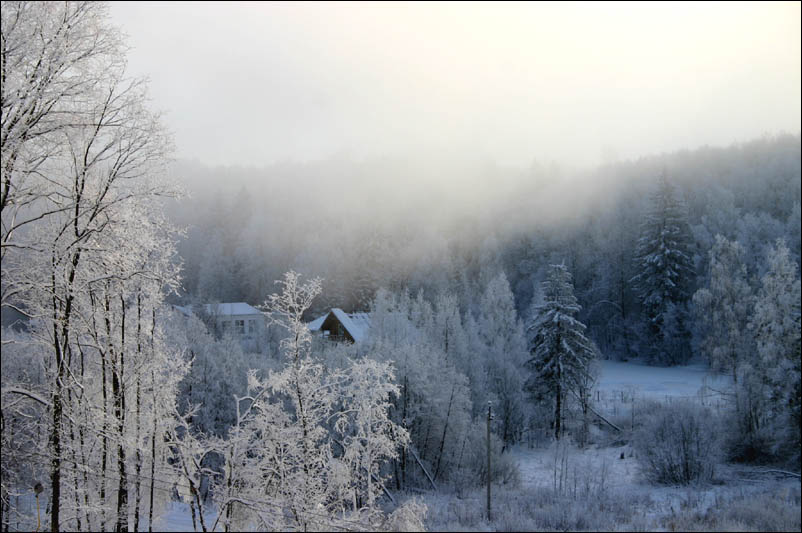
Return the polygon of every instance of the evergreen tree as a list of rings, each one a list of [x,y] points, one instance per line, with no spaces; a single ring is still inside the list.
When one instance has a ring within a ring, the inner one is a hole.
[[[690,355],[686,304],[689,297],[689,280],[693,274],[693,266],[691,250],[692,239],[683,203],[676,196],[674,187],[668,180],[664,172],[659,181],[657,190],[652,199],[652,206],[643,225],[635,256],[637,275],[632,278],[648,322],[648,335],[651,348],[650,356],[653,361],[662,364],[677,364],[686,361]]]
[[[571,275],[563,264],[550,266],[546,280],[542,283],[543,303],[535,306],[534,320],[527,330],[529,337],[530,357],[526,364],[531,373],[523,388],[534,402],[554,401],[554,437],[559,439],[562,432],[562,412],[564,408],[566,394],[570,392],[579,395],[591,371],[591,362],[597,358],[598,351],[594,343],[585,336],[586,326],[574,318],[581,309],[574,294]]]

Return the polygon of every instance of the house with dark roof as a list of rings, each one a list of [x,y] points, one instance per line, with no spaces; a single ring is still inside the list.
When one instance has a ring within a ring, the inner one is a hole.
[[[367,313],[345,313],[341,308],[333,308],[326,314],[308,323],[308,327],[310,331],[326,339],[334,341],[345,341],[353,343],[358,343],[364,340],[370,327],[370,315]]]

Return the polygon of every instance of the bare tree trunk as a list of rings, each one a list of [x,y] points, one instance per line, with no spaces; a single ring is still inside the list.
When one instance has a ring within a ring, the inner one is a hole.
[[[191,498],[190,501],[190,505],[193,528],[193,531],[197,531],[196,512],[194,502]]]
[[[153,416],[153,424],[151,436],[151,468],[150,479],[149,502],[149,525],[148,529],[149,533],[152,533],[153,529],[154,490],[156,453],[156,435],[157,429],[155,411],[155,403],[154,401]],[[155,388],[155,372],[152,370],[152,383]]]
[[[85,468],[83,472],[84,492],[84,504],[85,522],[89,531],[93,530],[92,524],[90,518],[89,492],[88,489],[89,486],[88,473]],[[88,463],[86,455],[85,442],[84,426],[88,427],[88,416],[86,416],[87,410],[83,409],[85,417],[83,425],[79,425],[79,441],[81,453],[81,460],[82,464],[87,465]],[[85,374],[85,356],[80,344],[78,344],[80,355],[80,359],[81,365],[80,370],[80,374],[82,382]]]
[[[555,411],[555,439],[559,440],[561,436],[561,411],[562,389],[561,384],[558,377],[556,386],[557,388],[556,394]],[[559,377],[559,370],[558,375]]]
[[[438,475],[441,463],[448,426],[450,418],[450,413],[452,405],[454,394],[455,384],[452,384],[452,388],[448,406],[447,410],[446,419],[444,425],[443,433],[441,439],[437,461],[437,464],[435,469],[434,478],[436,480]]]
[[[492,479],[491,464],[491,433],[490,428],[492,417],[491,405],[488,401],[487,425],[486,429],[487,437],[487,477],[486,508],[488,521],[492,521],[491,506],[491,483]]]
[[[3,532],[7,530],[6,525],[7,519],[7,515],[6,511],[7,507],[5,502],[6,502],[7,495],[5,489],[2,487],[0,487],[0,532]],[[0,422],[0,430],[4,429]],[[0,421],[2,421],[2,414],[0,414]]]
[[[141,384],[139,374],[137,372],[136,389],[136,441],[137,445],[136,452],[136,474],[135,497],[134,522],[134,532],[138,533],[139,529],[141,497],[141,472],[142,464],[141,441]],[[142,365],[141,350],[141,293],[137,293],[137,333],[136,337],[137,346],[136,350],[137,356],[137,364]]]
[[[107,467],[108,445],[108,401],[106,364],[107,352],[101,351],[102,396],[103,406],[102,441],[101,472],[100,489],[101,521],[100,530],[106,531],[106,487]],[[109,306],[108,296],[106,295],[105,301],[106,323],[107,337],[110,327],[109,318],[108,320]]]
[[[8,532],[9,526],[10,505],[9,496],[5,488],[0,488],[0,499],[0,529],[3,533]],[[2,419],[2,415],[0,415],[0,419]]]
[[[117,420],[118,435],[118,474],[119,478],[117,496],[117,521],[115,529],[116,533],[128,533],[128,488],[126,466],[126,457],[124,445],[125,417],[125,396],[124,375],[125,353],[125,302],[120,294],[121,314],[121,345],[119,353],[119,364],[112,375],[112,384],[115,407],[115,416]]]
[[[403,403],[402,427],[408,430],[407,412],[408,402],[408,378],[405,374],[404,380]],[[405,488],[406,488],[407,447],[405,446],[402,451],[401,462],[402,481]]]
[[[72,295],[68,296],[66,300],[63,315],[59,315],[60,305],[56,297],[56,263],[55,250],[51,260],[51,270],[53,322],[53,344],[57,370],[53,393],[53,423],[50,438],[53,455],[51,462],[51,484],[52,488],[51,501],[51,531],[58,531],[60,526],[61,480],[61,443],[62,433],[61,422],[63,410],[63,399],[62,392],[64,373],[64,351],[68,346],[69,324],[72,302]],[[72,258],[73,268],[69,275],[68,286],[72,285],[79,256],[75,253]],[[61,334],[59,334],[59,324],[61,328]]]
[[[149,501],[149,511],[148,532],[152,533],[153,529],[154,493],[156,453],[156,439],[157,427],[155,371],[151,370],[152,384],[152,417],[153,423],[151,437],[151,467],[150,478]],[[155,307],[152,311],[151,338],[151,357],[155,356],[154,342],[155,330]]]
[[[80,499],[79,494],[80,490],[79,481],[79,477],[77,469],[74,469],[73,480],[74,491],[75,509],[76,531],[82,531],[82,524],[80,516]],[[72,444],[71,449],[72,465],[78,465],[78,457],[75,448],[75,437],[74,424],[71,420],[69,423],[69,437]],[[71,393],[69,389],[67,390],[68,398],[68,405],[72,405]]]
[[[61,426],[62,404],[60,388],[61,380],[63,376],[63,371],[61,363],[59,361],[56,384],[53,396],[53,427],[51,432],[50,441],[53,452],[53,457],[51,461],[51,484],[52,488],[51,505],[51,532],[59,532],[60,497],[61,479]]]

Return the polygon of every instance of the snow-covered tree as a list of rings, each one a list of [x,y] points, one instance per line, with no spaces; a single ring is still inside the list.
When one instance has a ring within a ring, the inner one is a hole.
[[[175,317],[181,324],[181,329],[185,336],[181,339],[190,363],[190,370],[181,383],[179,405],[181,412],[194,411],[190,420],[192,431],[210,436],[225,437],[227,431],[235,422],[235,408],[230,399],[234,396],[243,396],[247,391],[246,373],[249,368],[239,340],[227,335],[218,340],[212,336],[203,322],[195,316],[185,317]]]
[[[800,445],[800,339],[802,326],[800,322],[800,282],[797,266],[784,242],[780,239],[768,252],[768,272],[763,276],[756,300],[754,314],[750,323],[756,339],[758,359],[755,365],[768,386],[769,403],[767,417],[773,425],[773,433],[779,448],[785,451],[791,450],[798,462]],[[762,417],[755,417],[756,431],[764,421]]]
[[[2,215],[1,252],[4,261],[8,251],[33,244],[21,234],[32,224],[54,213],[54,206],[48,204],[47,199],[53,192],[52,183],[42,171],[51,167],[51,160],[65,154],[64,137],[73,131],[76,124],[85,123],[92,124],[91,108],[83,102],[91,101],[104,91],[103,76],[118,70],[123,59],[121,40],[116,32],[110,31],[105,19],[108,7],[98,2],[44,2],[11,1],[2,3],[2,78],[0,151],[2,155],[0,187],[0,211]],[[15,292],[4,286],[3,303]],[[107,102],[110,107],[115,105],[111,99]]]
[[[308,529],[338,527],[340,520],[359,521],[367,526],[384,518],[377,502],[387,480],[381,468],[389,460],[395,459],[408,440],[407,431],[392,421],[389,415],[390,402],[400,392],[390,363],[367,357],[350,361],[345,368],[326,368],[313,352],[311,335],[302,318],[320,291],[319,278],[302,284],[297,273],[289,271],[281,282],[282,292],[269,296],[264,306],[272,320],[289,334],[281,343],[284,367],[262,379],[249,370],[247,395],[236,397],[236,419],[226,438],[213,445],[225,461],[223,472],[216,475],[213,491],[219,510],[218,522],[228,531],[250,523],[261,529]]]
[[[548,401],[553,407],[553,424],[555,439],[562,437],[564,407],[567,394],[578,394],[592,371],[591,364],[597,357],[597,349],[594,343],[585,336],[586,327],[574,317],[581,310],[573,291],[570,272],[563,264],[550,266],[546,280],[541,284],[543,303],[535,306],[533,320],[528,329],[530,356],[526,364],[531,373],[523,386],[534,402]]]
[[[662,364],[677,364],[689,359],[690,353],[686,323],[687,315],[686,307],[693,273],[692,242],[685,206],[677,196],[674,187],[664,172],[660,178],[657,189],[652,198],[652,204],[642,228],[635,255],[637,274],[632,279],[635,285],[646,316],[652,361]]]
[[[754,303],[754,295],[748,280],[743,247],[736,241],[730,241],[721,235],[716,235],[714,245],[710,252],[710,278],[709,287],[700,289],[694,294],[693,300],[696,318],[702,332],[701,346],[714,369],[727,372],[737,384],[740,366],[750,358],[754,347],[753,335],[747,327]]]
[[[469,387],[469,379],[460,368],[479,358],[479,354],[458,352],[466,345],[459,319],[455,298],[447,294],[439,294],[436,300],[436,311],[420,296],[412,300],[405,291],[397,296],[381,289],[375,298],[371,313],[370,353],[381,360],[393,362],[400,391],[392,410],[393,419],[410,433],[410,448],[404,450],[394,467],[397,487],[413,486],[417,480],[429,487],[432,482],[444,480],[467,482],[476,481],[479,474],[474,459],[476,447],[482,444],[474,436],[479,430],[472,420],[472,392],[484,393],[479,378],[484,369],[477,363],[476,386]]]
[[[170,409],[184,367],[180,352],[171,349],[164,341],[160,323],[165,294],[177,286],[173,231],[161,214],[160,198],[176,192],[162,177],[171,143],[156,114],[148,110],[145,81],[127,78],[119,33],[108,24],[106,5],[92,2],[37,3],[8,1],[2,6],[2,107],[2,305],[20,308],[29,318],[26,346],[43,357],[42,381],[16,383],[25,391],[36,385],[47,399],[41,421],[42,446],[36,451],[48,458],[51,530],[127,528],[131,509],[135,521],[148,498],[151,517],[155,498],[144,496],[145,471],[166,468],[159,423]]]
[[[483,343],[483,354],[486,366],[486,391],[495,397],[495,409],[500,427],[500,435],[506,446],[516,440],[516,433],[522,428],[524,415],[521,372],[526,358],[526,342],[523,326],[518,318],[514,303],[514,298],[505,275],[501,272],[489,281],[482,296],[478,321],[478,331]]]

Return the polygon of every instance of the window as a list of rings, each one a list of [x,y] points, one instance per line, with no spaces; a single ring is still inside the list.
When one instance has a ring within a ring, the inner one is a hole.
[[[236,330],[239,335],[244,335],[245,333],[245,321],[243,320],[236,320],[235,322]]]

